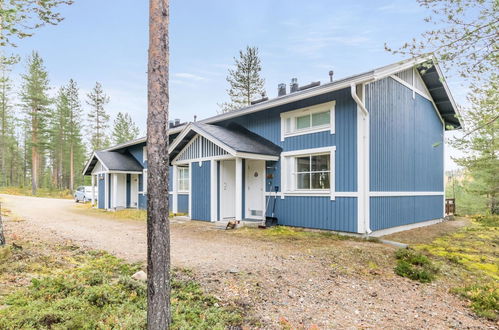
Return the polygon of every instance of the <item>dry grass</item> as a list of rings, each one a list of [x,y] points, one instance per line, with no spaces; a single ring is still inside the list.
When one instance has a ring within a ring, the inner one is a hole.
[[[0,194],[18,195],[23,196],[27,196],[42,197],[51,198],[72,199],[73,197],[70,190],[55,190],[44,188],[39,188],[36,195],[32,195],[31,188],[27,187],[22,188],[20,187],[0,187]]]
[[[147,221],[147,211],[139,209],[126,209],[114,211],[108,211],[100,209],[93,208],[89,202],[84,204],[77,204],[75,210],[76,212],[85,214],[93,216],[104,217],[112,219],[121,220],[126,220]]]

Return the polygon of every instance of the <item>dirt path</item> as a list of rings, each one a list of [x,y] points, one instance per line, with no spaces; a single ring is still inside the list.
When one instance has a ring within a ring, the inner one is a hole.
[[[235,304],[247,310],[255,327],[276,328],[289,325],[293,328],[308,328],[315,324],[320,328],[410,328],[414,329],[475,328],[493,328],[494,325],[474,316],[461,300],[451,294],[440,284],[421,285],[393,275],[393,247],[373,243],[334,239],[318,242],[302,242],[254,239],[237,233],[218,230],[209,224],[198,222],[172,223],[172,258],[175,266],[191,268],[204,287],[225,302]],[[28,235],[48,240],[60,239],[69,240],[86,247],[106,250],[129,261],[145,261],[146,251],[145,224],[137,221],[117,220],[85,215],[75,209],[74,202],[66,200],[0,195],[3,205],[25,221],[6,221],[8,235]]]

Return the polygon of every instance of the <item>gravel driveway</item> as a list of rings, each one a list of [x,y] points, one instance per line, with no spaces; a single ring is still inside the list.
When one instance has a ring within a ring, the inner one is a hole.
[[[392,271],[393,247],[380,244],[347,240],[333,240],[325,243],[264,240],[219,230],[209,223],[193,222],[171,223],[172,258],[174,266],[191,268],[206,290],[220,298],[221,302],[235,304],[246,309],[251,326],[265,328],[280,328],[285,325],[295,328],[309,328],[315,325],[321,328],[404,328],[416,329],[477,328],[494,328],[493,324],[475,317],[463,301],[448,292],[442,283],[423,285],[395,276]],[[73,201],[67,200],[0,195],[3,205],[25,221],[6,221],[8,235],[28,235],[45,240],[71,240],[76,244],[96,249],[103,249],[129,261],[146,261],[146,237],[145,224],[137,221],[109,219],[86,215],[76,208]]]

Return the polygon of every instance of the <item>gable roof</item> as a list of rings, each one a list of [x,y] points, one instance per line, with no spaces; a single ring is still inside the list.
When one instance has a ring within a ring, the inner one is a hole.
[[[282,150],[281,148],[270,141],[256,134],[237,124],[231,124],[226,127],[195,122],[188,124],[185,128],[173,142],[169,149],[170,157],[173,160],[194,136],[198,134],[206,138],[226,151],[235,157],[245,155],[245,158],[252,157],[246,154],[254,155],[258,158],[256,155],[263,156],[269,156],[269,159],[278,158]]]
[[[140,173],[143,171],[143,167],[130,153],[126,152],[123,153],[110,151],[96,151],[87,163],[83,172],[83,175],[91,175],[93,169],[99,160],[104,167],[105,167],[107,171],[124,172],[128,172],[130,173],[135,172]]]
[[[294,102],[303,99],[349,87],[353,84],[358,84],[371,82],[385,78],[396,73],[413,67],[417,68],[433,99],[434,99],[437,110],[443,119],[445,123],[453,128],[460,128],[461,124],[459,120],[459,115],[458,108],[451,94],[445,78],[434,57],[426,57],[412,58],[374,69],[370,71],[354,75],[318,86],[291,93],[249,106],[230,112],[210,117],[200,121],[197,123],[211,124],[252,113],[261,111],[281,105]],[[146,142],[146,137],[135,140],[105,149],[105,151],[111,151]],[[182,125],[168,130],[171,135],[177,134],[186,128],[187,125]]]

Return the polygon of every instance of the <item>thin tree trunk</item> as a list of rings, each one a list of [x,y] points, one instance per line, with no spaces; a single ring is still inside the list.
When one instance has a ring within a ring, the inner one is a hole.
[[[148,205],[147,228],[148,252],[148,304],[147,323],[148,329],[160,330],[169,329],[171,321],[170,300],[170,248],[168,190],[168,171],[169,167],[168,142],[168,110],[169,94],[168,89],[169,45],[168,33],[169,17],[169,0],[150,0],[149,50],[148,69],[148,117],[147,121],[148,191]]]
[[[37,191],[37,184],[38,168],[37,155],[37,151],[35,146],[33,146],[32,149],[32,171],[31,175],[32,191],[32,195],[36,195]]]
[[[73,193],[74,189],[74,150],[72,142],[70,145],[70,177],[69,188],[72,193]]]

